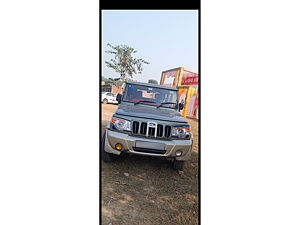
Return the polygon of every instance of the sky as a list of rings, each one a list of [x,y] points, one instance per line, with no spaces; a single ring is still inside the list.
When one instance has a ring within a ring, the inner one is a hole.
[[[142,58],[151,64],[145,64],[142,74],[133,75],[133,79],[142,82],[148,82],[149,79],[156,79],[159,83],[162,71],[179,67],[183,67],[194,72],[198,72],[198,11],[196,10],[131,10],[102,10],[102,76],[116,78],[121,76],[110,68],[106,66],[105,61],[109,61],[112,57],[112,55],[104,52],[110,49],[107,45],[109,43],[113,45],[127,45],[134,48],[138,52],[132,55],[136,58]]]

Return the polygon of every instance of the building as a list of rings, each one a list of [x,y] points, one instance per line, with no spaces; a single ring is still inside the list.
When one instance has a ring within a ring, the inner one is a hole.
[[[199,94],[198,85],[199,79],[198,81],[199,75],[196,73],[181,67],[176,68],[165,71],[162,72],[160,84],[162,85],[174,87],[178,88],[178,94],[179,102],[184,103],[184,108],[181,112],[182,116],[191,118],[198,119],[199,115]]]
[[[115,85],[109,84],[105,84],[101,86],[101,91],[104,92],[109,92],[115,94],[122,94],[122,88],[120,87],[116,87]]]

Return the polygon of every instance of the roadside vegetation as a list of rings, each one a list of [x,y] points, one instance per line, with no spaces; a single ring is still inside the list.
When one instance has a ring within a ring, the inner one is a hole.
[[[111,50],[104,51],[107,53],[112,55],[112,57],[109,61],[105,61],[107,67],[112,69],[116,72],[120,74],[119,80],[123,83],[127,80],[133,78],[133,75],[142,73],[144,64],[150,64],[150,63],[141,58],[134,58],[133,54],[138,52],[135,49],[129,46],[125,45],[120,45],[114,46],[110,44],[106,44]]]

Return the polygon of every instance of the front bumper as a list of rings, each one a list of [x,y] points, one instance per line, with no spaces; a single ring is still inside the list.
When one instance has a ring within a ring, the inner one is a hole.
[[[104,150],[109,153],[120,155],[122,151],[129,153],[149,156],[170,157],[176,157],[177,160],[189,160],[191,156],[192,146],[193,140],[164,140],[150,139],[141,137],[131,136],[125,133],[116,132],[108,129],[107,128],[105,138],[105,146]],[[136,141],[144,141],[157,143],[161,143],[165,144],[165,153],[161,154],[136,151],[134,149]],[[118,143],[122,144],[124,149],[119,151],[113,148]],[[182,156],[178,157],[174,154],[177,150],[181,150],[183,152]]]

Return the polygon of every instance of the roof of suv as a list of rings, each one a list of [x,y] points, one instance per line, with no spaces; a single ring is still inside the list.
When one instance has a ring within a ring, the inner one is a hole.
[[[176,88],[167,86],[155,84],[149,83],[135,82],[131,81],[127,81],[126,84],[133,84],[146,86],[160,88],[172,90],[179,90]]]

